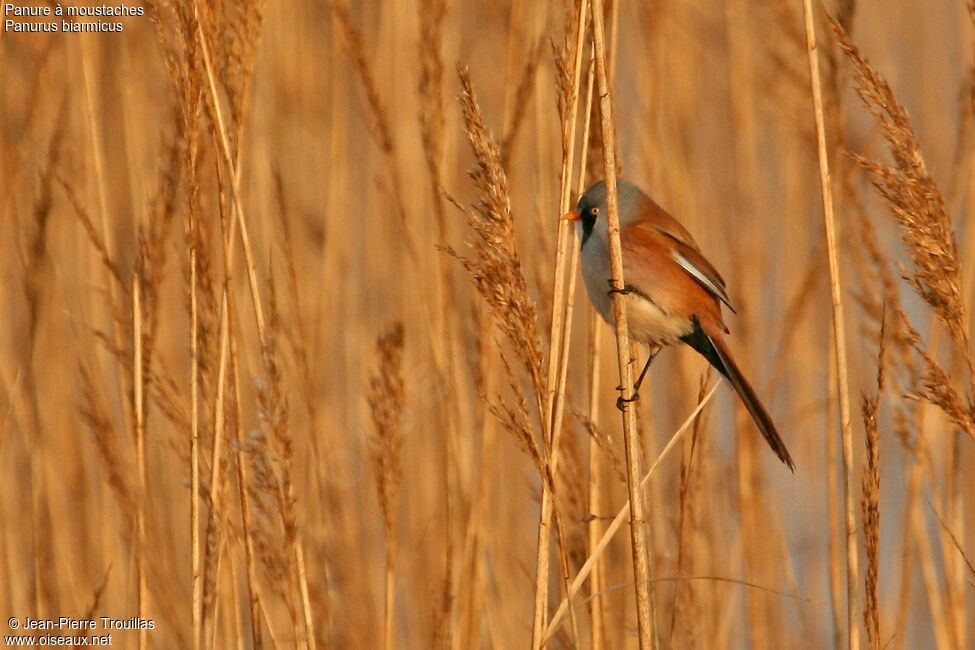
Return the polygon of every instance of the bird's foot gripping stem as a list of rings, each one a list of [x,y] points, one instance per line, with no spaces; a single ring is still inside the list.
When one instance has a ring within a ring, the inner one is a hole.
[[[608,295],[612,296],[614,294],[626,295],[634,291],[631,287],[617,288],[614,284],[614,282],[611,278],[607,281],[611,288],[608,292]]]
[[[639,393],[634,392],[631,398],[625,398],[621,395],[618,399],[616,404],[617,408],[621,411],[625,411],[627,404],[633,403],[639,401]]]

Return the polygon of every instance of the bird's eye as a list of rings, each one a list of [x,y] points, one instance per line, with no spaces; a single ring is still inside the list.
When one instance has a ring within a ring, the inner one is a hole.
[[[590,214],[592,214],[594,216],[598,214],[599,212],[599,207],[593,207],[592,209],[591,207]]]

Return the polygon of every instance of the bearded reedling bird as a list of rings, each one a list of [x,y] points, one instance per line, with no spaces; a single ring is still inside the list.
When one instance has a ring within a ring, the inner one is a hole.
[[[794,462],[763,405],[735,363],[723,337],[729,332],[723,321],[720,304],[724,303],[733,311],[722,277],[703,255],[688,231],[635,185],[621,180],[617,183],[621,242],[625,287],[617,290],[612,284],[605,181],[599,181],[588,189],[579,201],[576,211],[567,213],[563,219],[575,221],[580,235],[582,270],[590,299],[596,310],[612,327],[615,323],[612,293],[622,293],[625,301],[630,337],[650,347],[650,356],[634,386],[634,400],[638,398],[639,388],[657,352],[664,346],[684,342],[698,352],[728,380],[748,410],[759,430],[779,459],[794,471]],[[625,400],[621,397],[617,404],[622,410]]]

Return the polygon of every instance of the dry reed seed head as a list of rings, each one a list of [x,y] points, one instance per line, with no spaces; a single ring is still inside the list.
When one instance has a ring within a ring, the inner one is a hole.
[[[948,327],[957,342],[957,335],[965,336],[963,327],[960,333],[955,331],[964,313],[960,284],[960,266],[954,236],[944,203],[932,179],[920,180],[858,155],[853,155],[854,160],[874,175],[874,185],[902,226],[901,237],[914,264],[914,274],[905,275],[905,279],[938,314]]]
[[[202,60],[196,35],[199,24],[194,4],[189,3],[147,0],[149,14],[174,91],[178,99],[178,104],[182,125],[181,134],[185,143],[188,134],[195,132],[202,86]]]
[[[881,286],[879,293],[865,289],[860,296],[860,301],[869,317],[878,324],[878,330],[883,327],[885,344],[892,349],[890,369],[897,383],[899,392],[918,397],[915,387],[920,385],[921,370],[916,355],[915,345],[921,345],[920,340],[910,323],[903,320],[906,316],[901,304],[898,286],[887,259],[879,246],[873,226],[859,203],[854,204],[861,207],[857,210],[857,219],[860,229],[859,241],[863,246],[850,247],[858,261],[864,249],[869,257],[869,268],[860,272],[866,278],[865,287]],[[917,411],[919,403],[917,399],[896,400],[891,403],[893,424],[892,430],[901,442],[908,454],[915,456],[918,451]]]
[[[527,113],[535,83],[535,74],[544,49],[544,41],[539,41],[530,51],[522,72],[515,94],[512,117],[501,141],[500,149],[502,166],[507,166],[510,162],[515,143]]]
[[[154,339],[158,297],[166,260],[166,251],[165,244],[175,218],[182,182],[181,153],[179,139],[171,136],[179,128],[179,114],[175,107],[170,112],[172,133],[165,129],[160,139],[164,153],[159,173],[160,179],[159,186],[149,202],[147,223],[140,224],[139,249],[135,267],[140,276],[146,279],[142,284],[145,298],[146,326],[150,341]]]
[[[24,270],[23,277],[23,294],[28,307],[28,339],[33,343],[38,326],[43,284],[43,272],[48,260],[47,236],[49,220],[53,205],[53,181],[64,133],[66,102],[66,95],[60,110],[58,124],[49,142],[47,157],[44,168],[40,173],[40,183],[39,194],[32,211],[32,222],[29,233],[22,242],[17,241],[21,265]]]
[[[296,256],[290,225],[289,214],[283,182],[279,169],[275,168],[274,173],[278,223],[282,234],[281,242],[284,249],[284,264],[287,281],[287,286],[293,312],[293,327],[283,329],[285,336],[297,361],[310,426],[315,426],[317,419],[317,410],[315,398],[316,391],[309,361],[309,351],[312,347],[302,310],[297,269],[295,260]]]
[[[259,435],[262,443],[256,448],[264,454],[256,456],[264,462],[260,465],[261,483],[256,491],[256,499],[262,491],[265,498],[273,497],[283,530],[285,544],[290,549],[296,539],[298,527],[297,516],[297,505],[292,474],[293,443],[289,422],[289,406],[284,394],[284,379],[282,375],[279,341],[282,326],[273,275],[268,285],[268,316],[266,334],[261,346],[262,376],[255,379],[258,407],[258,420],[264,433]],[[284,561],[291,568],[294,556],[288,552]]]
[[[153,403],[160,411],[176,428],[179,433],[184,433],[190,431],[190,417],[184,394],[172,377],[156,370],[150,370],[147,376],[147,392]]]
[[[566,431],[567,435],[563,435],[556,478],[557,484],[556,496],[558,501],[557,510],[564,515],[567,522],[566,532],[569,561],[575,566],[582,566],[587,556],[587,532],[585,524],[587,520],[588,506],[586,490],[587,480],[581,449],[576,436]]]
[[[863,613],[869,646],[875,650],[880,649],[878,583],[880,550],[879,493],[880,482],[879,459],[879,427],[878,420],[885,379],[886,312],[882,315],[878,344],[877,372],[875,393],[871,395],[863,394],[861,400],[861,409],[865,430],[866,457],[861,480],[861,506],[867,564],[865,576],[865,605]]]
[[[378,366],[376,374],[371,377],[368,399],[376,432],[369,437],[369,447],[384,526],[388,538],[392,536],[393,522],[393,501],[396,495],[401,477],[402,421],[405,399],[405,386],[402,367],[405,334],[402,322],[397,320],[390,324],[378,338],[376,343]]]
[[[975,365],[968,347],[967,325],[963,322],[966,313],[961,294],[961,273],[953,227],[942,196],[935,181],[927,171],[923,156],[907,112],[898,101],[886,80],[872,67],[836,20],[831,18],[831,23],[842,48],[854,66],[857,90],[866,107],[880,125],[895,162],[895,168],[855,154],[854,159],[872,174],[875,186],[898,220],[901,238],[914,265],[909,283],[935,311],[948,329],[957,347],[963,351],[970,371],[975,373]]]
[[[186,226],[193,231],[187,234],[187,246],[195,250],[197,304],[198,363],[201,382],[201,398],[205,403],[215,392],[217,361],[219,357],[218,342],[218,334],[220,314],[213,269],[216,263],[213,242],[212,220],[191,218]],[[189,260],[184,257],[182,261],[185,283],[185,307],[188,315],[190,311],[190,279]],[[197,204],[194,213],[202,212],[202,208]]]
[[[227,95],[230,109],[229,137],[232,157],[237,158],[240,130],[243,124],[244,99],[253,71],[254,59],[259,42],[264,9],[264,1],[226,2],[222,0],[210,1],[206,15],[204,33],[210,41],[217,75]]]
[[[805,54],[806,42],[801,11],[801,3],[782,2],[778,0],[761,0],[756,8],[757,19],[765,26],[755,35],[760,39],[763,55],[756,63],[763,67],[756,73],[762,79],[775,79],[774,83],[768,84],[768,92],[759,97],[796,128],[801,135],[799,139],[815,147],[815,126],[805,118],[809,105],[809,72]],[[831,98],[828,91],[824,98],[828,103]]]
[[[496,401],[492,401],[481,395],[487,401],[489,411],[513,437],[520,450],[524,452],[532,462],[540,477],[544,477],[546,473],[544,456],[531,426],[527,400],[519,383],[515,378],[507,356],[502,351],[501,355],[502,365],[514,398],[513,402],[503,399],[500,395],[496,395]]]
[[[564,0],[562,4],[563,9],[561,38],[557,40],[553,37],[550,41],[555,69],[556,98],[562,138],[563,154],[567,152],[570,144],[567,140],[569,132],[568,118],[573,97],[572,69],[574,65],[576,53],[575,48],[578,26],[578,18],[581,8],[581,0]],[[581,28],[585,30],[589,20],[588,14]]]
[[[89,429],[104,472],[106,481],[117,501],[121,511],[131,525],[135,523],[137,510],[134,492],[127,479],[124,468],[133,466],[128,459],[122,457],[126,448],[122,438],[118,436],[113,423],[94,383],[92,374],[85,363],[80,362],[78,368],[81,385],[81,403],[78,408],[82,419]]]
[[[574,407],[570,412],[579,422],[583,427],[589,436],[597,445],[610,462],[610,465],[617,479],[622,485],[626,485],[626,478],[625,467],[619,455],[616,451],[612,440],[609,435],[602,433],[597,426],[584,412]]]
[[[352,22],[346,0],[332,0],[330,6],[342,32],[347,52],[352,61],[356,73],[359,77],[366,95],[367,105],[367,126],[383,152],[389,155],[395,149],[387,114],[382,103],[376,82],[368,63],[362,34]]]
[[[214,609],[217,593],[217,572],[220,550],[224,540],[217,516],[212,508],[208,508],[207,521],[204,538],[204,569],[202,593],[203,598],[202,603],[203,620],[208,621],[215,615]]]
[[[451,250],[447,251],[458,258],[471,276],[479,293],[488,306],[498,326],[518,352],[532,378],[537,400],[544,396],[543,361],[535,304],[528,294],[527,284],[516,248],[507,179],[501,160],[500,149],[485,126],[467,67],[457,66],[462,88],[460,99],[468,139],[478,164],[468,173],[477,190],[479,199],[472,210],[465,210],[469,226],[477,236],[467,243],[473,253],[471,257],[461,257]]]
[[[857,244],[849,247],[865,288],[857,293],[856,297],[868,318],[864,326],[864,335],[875,339],[881,327],[885,329],[885,341],[892,346],[897,355],[892,365],[892,370],[908,380],[918,375],[912,340],[900,324],[900,301],[899,288],[886,257],[879,247],[873,226],[864,213],[858,212],[856,219],[860,230]],[[868,287],[880,287],[872,292]],[[870,329],[875,324],[877,329]]]
[[[922,361],[922,372],[915,382],[909,388],[913,396],[939,407],[959,427],[975,440],[975,423],[971,404],[966,402],[953,384],[949,375],[938,363],[924,345],[919,334],[911,324],[901,305],[893,306],[899,317],[912,346]]]
[[[420,31],[419,50],[420,64],[420,74],[418,89],[421,100],[420,114],[421,138],[428,167],[434,177],[439,178],[440,157],[443,147],[445,122],[444,109],[441,95],[443,83],[444,65],[440,52],[444,19],[446,15],[446,0],[420,0],[419,5]]]
[[[128,295],[128,286],[122,279],[122,274],[118,265],[108,250],[102,237],[98,232],[87,210],[78,197],[72,185],[63,177],[59,174],[55,174],[56,179],[63,189],[75,213],[82,225],[90,242],[98,252],[101,263],[107,270],[119,288],[123,289],[121,295]]]
[[[289,545],[281,519],[281,490],[273,468],[267,436],[260,429],[253,429],[241,444],[242,453],[248,469],[248,482],[246,489],[252,517],[250,534],[254,544],[254,551],[265,578],[275,593],[286,603],[290,610],[294,610],[293,591],[290,587],[290,560]]]
[[[550,41],[555,69],[556,98],[563,140],[563,151],[566,151],[568,132],[567,123],[571,94],[571,78],[570,64],[568,60],[568,52],[553,39]]]

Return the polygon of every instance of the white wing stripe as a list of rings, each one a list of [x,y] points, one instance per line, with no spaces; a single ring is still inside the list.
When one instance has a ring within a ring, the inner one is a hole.
[[[708,290],[731,308],[730,301],[724,288],[715,283],[712,279],[690,260],[678,251],[671,251],[672,258],[687,272]]]

